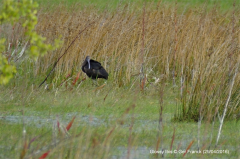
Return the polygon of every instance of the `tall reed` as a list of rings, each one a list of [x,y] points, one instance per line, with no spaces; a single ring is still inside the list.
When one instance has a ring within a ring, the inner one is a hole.
[[[230,80],[232,79],[234,67],[236,66],[239,53],[240,26],[233,20],[240,16],[238,11],[222,13],[215,7],[209,10],[204,7],[182,10],[178,9],[177,5],[169,7],[163,3],[156,5],[152,3],[147,3],[144,10],[128,6],[131,4],[123,5],[119,5],[115,11],[99,11],[93,7],[88,7],[82,8],[78,3],[68,8],[62,5],[56,6],[52,11],[41,10],[38,14],[39,21],[36,30],[41,34],[46,37],[49,43],[52,43],[54,39],[61,36],[64,43],[62,47],[38,59],[34,66],[34,70],[35,76],[40,76],[45,77],[49,72],[53,65],[83,28],[95,20],[95,23],[80,35],[68,51],[57,64],[54,73],[48,82],[53,83],[61,84],[63,78],[69,74],[72,75],[77,74],[81,69],[81,65],[86,56],[89,55],[94,59],[99,60],[109,73],[109,80],[114,84],[120,87],[124,86],[128,86],[139,77],[134,75],[141,73],[140,69],[144,61],[144,73],[148,81],[159,78],[163,75],[169,80],[173,79],[179,92],[180,106],[180,111],[176,114],[175,119],[180,120],[188,120],[199,121],[200,118],[207,119],[213,119],[216,114],[216,110],[223,112],[225,102],[228,96]],[[239,87],[240,77],[237,75],[230,100],[232,101],[226,116],[229,117],[240,112],[239,107]],[[82,79],[86,76],[80,73],[79,78]],[[147,88],[147,83],[142,85]],[[138,59],[142,56],[142,60]]]

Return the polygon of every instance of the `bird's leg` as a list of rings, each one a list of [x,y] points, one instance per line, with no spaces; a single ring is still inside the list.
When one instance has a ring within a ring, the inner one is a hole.
[[[104,83],[107,84],[107,80],[105,80]]]
[[[98,83],[96,79],[91,80],[93,81],[93,85],[98,86]]]

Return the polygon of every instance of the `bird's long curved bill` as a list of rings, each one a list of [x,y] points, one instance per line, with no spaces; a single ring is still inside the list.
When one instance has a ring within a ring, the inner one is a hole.
[[[87,59],[89,68],[90,70],[90,59]]]

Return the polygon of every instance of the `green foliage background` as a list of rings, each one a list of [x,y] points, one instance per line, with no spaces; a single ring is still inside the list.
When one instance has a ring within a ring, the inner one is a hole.
[[[37,9],[38,5],[37,2],[33,2],[32,0],[23,0],[19,1],[9,0],[3,0],[3,4],[1,7],[0,20],[0,24],[9,23],[13,25],[15,24],[13,23],[21,22],[26,31],[25,32],[26,40],[27,38],[30,45],[30,47],[28,53],[29,56],[36,60],[38,56],[47,54],[47,51],[51,51],[55,49],[60,46],[61,41],[57,39],[54,45],[52,45],[44,43],[46,39],[43,37],[37,34],[37,33],[34,29],[37,23]],[[13,62],[10,61],[3,53],[5,50],[4,44],[5,40],[3,37],[0,41],[0,52],[2,52],[2,54],[0,54],[0,84],[7,84],[16,72],[16,69]]]

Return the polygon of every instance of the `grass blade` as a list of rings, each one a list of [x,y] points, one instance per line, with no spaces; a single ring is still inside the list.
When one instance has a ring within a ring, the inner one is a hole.
[[[71,127],[76,117],[77,116],[74,116],[71,121],[70,121],[66,127],[66,129],[68,132]]]
[[[41,156],[40,157],[39,159],[45,159],[48,155],[50,152],[51,151],[48,151]]]
[[[194,141],[195,140],[192,140],[186,150],[187,151],[183,154],[183,158],[184,157],[192,145]]]

